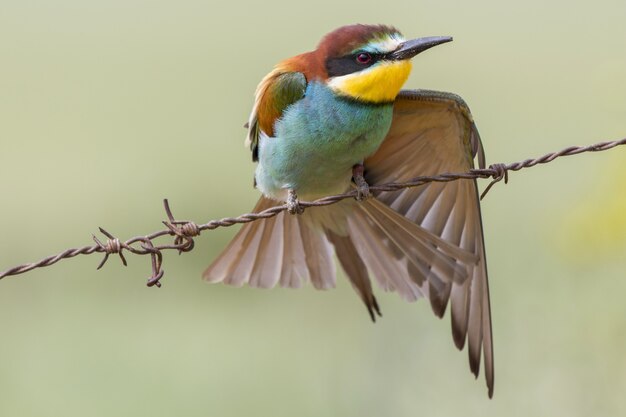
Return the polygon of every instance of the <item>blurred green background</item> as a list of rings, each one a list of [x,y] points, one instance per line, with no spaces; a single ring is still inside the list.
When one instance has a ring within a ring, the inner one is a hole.
[[[200,273],[232,237],[234,228],[204,234],[191,254],[166,254],[163,289],[145,288],[150,259],[129,256],[129,268],[122,268],[115,258],[97,273],[98,256],[80,257],[0,282],[0,416],[454,416],[590,416],[626,416],[626,148],[608,152],[568,158],[511,176],[509,186],[497,185],[482,204],[490,272],[496,360],[496,397],[489,402],[482,374],[477,382],[470,376],[466,355],[453,348],[448,319],[436,320],[426,303],[406,304],[395,295],[377,292],[385,317],[373,326],[363,306],[343,278],[334,291],[237,289],[201,282]],[[169,198],[176,216],[201,221],[248,212],[259,195],[251,186],[254,167],[242,143],[256,83],[279,60],[313,48],[322,35],[340,25],[357,22],[393,24],[408,36],[453,35],[456,41],[417,57],[408,86],[454,91],[469,101],[483,138],[489,163],[517,161],[572,145],[626,137],[626,4],[623,0],[590,2],[408,1],[381,2],[331,1],[304,4],[272,0],[257,3],[186,1],[1,1],[0,8],[0,270],[90,242],[99,225],[122,238],[162,229],[162,198]]]

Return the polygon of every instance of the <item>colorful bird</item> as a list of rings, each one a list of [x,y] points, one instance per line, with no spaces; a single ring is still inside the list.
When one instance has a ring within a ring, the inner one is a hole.
[[[407,40],[394,28],[383,25],[346,25],[326,35],[315,50],[282,61],[260,82],[248,124],[247,143],[257,164],[254,184],[263,194],[255,208],[256,213],[286,200],[290,210],[272,218],[245,224],[221,255],[203,272],[206,281],[266,288],[276,285],[299,288],[308,280],[318,289],[334,288],[336,277],[333,250],[350,282],[367,307],[372,320],[381,313],[370,283],[370,273],[385,291],[395,291],[407,301],[428,298],[435,314],[441,318],[450,303],[453,340],[460,350],[467,341],[471,372],[478,376],[482,353],[489,396],[493,395],[494,375],[490,304],[480,208],[475,180],[428,184],[392,192],[370,192],[368,184],[405,181],[418,176],[471,170],[475,156],[484,168],[484,152],[467,104],[454,94],[424,90],[400,91],[411,71],[411,58],[431,47],[453,40],[449,37],[433,37]],[[355,186],[358,198],[328,206],[311,208],[303,212],[297,199],[310,200],[345,192]]]

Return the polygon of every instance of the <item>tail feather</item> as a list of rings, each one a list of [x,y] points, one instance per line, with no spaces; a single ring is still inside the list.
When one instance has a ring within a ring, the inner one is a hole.
[[[346,200],[330,206],[314,208],[296,216],[283,212],[274,217],[245,224],[225,250],[202,274],[208,282],[220,282],[240,286],[247,282],[251,286],[270,288],[276,285],[297,288],[309,279],[316,289],[334,288],[336,276],[332,255],[333,248],[344,271],[372,317],[380,313],[372,288],[368,271],[372,273],[383,289],[398,292],[405,300],[412,301],[422,297],[429,298],[437,315],[443,314],[451,289],[466,282],[470,267],[478,261],[474,255],[444,240],[403,216],[377,199],[373,198],[361,203]],[[259,212],[272,206],[276,203],[262,196],[254,210]]]
[[[297,219],[292,219],[293,216],[287,216],[287,218],[282,218],[287,214],[281,213],[276,217],[281,217],[276,221],[283,221],[284,227],[284,246],[283,261],[280,279],[280,283],[281,287],[299,288],[311,278],[306,264],[306,256],[300,232],[300,227]]]
[[[254,222],[245,225],[222,253],[205,272],[204,278],[212,282],[224,282],[230,285],[237,286],[241,286],[246,282],[246,278],[253,265],[256,254],[251,250],[254,246],[253,241],[258,236],[257,231],[263,227],[262,222]],[[238,259],[242,261],[234,264],[231,259]],[[210,270],[210,276],[206,273]]]
[[[257,250],[267,223],[261,222],[257,225],[250,225],[249,230],[243,242],[243,247],[238,256],[239,262],[235,264],[232,264],[225,279],[225,283],[236,286],[242,286],[243,284],[248,282],[254,268],[258,253],[258,250]]]
[[[346,236],[341,236],[329,231],[327,234],[330,241],[334,245],[338,260],[349,279],[354,289],[359,295],[366,306],[372,320],[375,322],[376,318],[375,314],[382,316],[377,302],[374,296],[366,265],[365,265],[351,239]]]
[[[266,219],[264,226],[259,242],[263,242],[258,247],[255,260],[254,265],[250,274],[249,285],[253,287],[268,288],[274,287],[280,278],[285,250],[284,233],[284,222],[276,217]]]
[[[306,265],[310,275],[310,279],[313,285],[317,289],[326,289],[334,287],[336,279],[335,268],[332,258],[332,249],[324,233],[304,222],[299,222],[301,237],[303,243],[305,256]],[[304,213],[300,216],[311,215],[311,211]]]
[[[303,282],[310,279],[315,288],[322,289],[334,287],[336,279],[335,267],[332,258],[332,247],[323,231],[315,227],[315,220],[310,217],[315,216],[315,209],[298,216],[293,216],[283,212],[274,217],[244,224],[240,230],[223,252],[203,273],[203,278],[210,282],[223,282],[230,285],[240,286],[246,283],[254,287],[272,288],[279,282],[281,286],[297,288],[301,287]],[[262,197],[254,208],[253,212],[260,212],[277,204],[268,198]]]

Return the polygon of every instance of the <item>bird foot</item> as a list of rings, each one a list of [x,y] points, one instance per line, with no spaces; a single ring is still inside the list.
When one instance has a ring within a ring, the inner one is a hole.
[[[301,214],[304,212],[304,208],[300,205],[297,195],[295,191],[290,189],[289,191],[288,189],[287,207],[287,211],[291,214],[293,215],[297,214]]]
[[[358,201],[363,201],[371,197],[371,193],[368,184],[364,178],[364,168],[363,164],[358,164],[353,166],[353,179],[356,186],[357,194],[355,198]]]

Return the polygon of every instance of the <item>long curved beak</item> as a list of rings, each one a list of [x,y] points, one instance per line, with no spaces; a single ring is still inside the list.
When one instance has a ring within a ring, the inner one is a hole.
[[[409,59],[422,52],[433,47],[444,43],[451,42],[454,38],[447,36],[442,36],[438,37],[427,37],[410,40],[403,43],[394,51],[388,54],[388,58],[394,60],[404,60]]]

